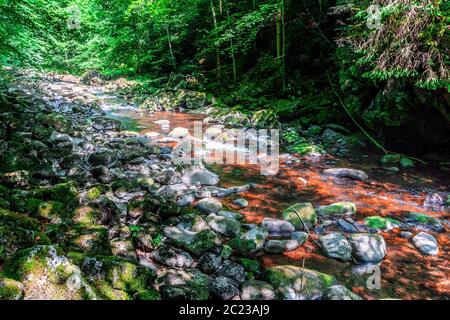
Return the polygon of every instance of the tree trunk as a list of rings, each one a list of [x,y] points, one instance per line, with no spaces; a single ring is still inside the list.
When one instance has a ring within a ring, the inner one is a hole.
[[[221,82],[221,64],[220,53],[220,49],[217,45],[216,48],[216,58],[217,76],[217,80],[219,88],[220,90]],[[214,5],[213,0],[210,0],[212,16],[213,17],[214,29],[217,31],[218,24],[217,19],[216,11]]]
[[[235,52],[234,41],[232,36],[230,40],[231,55],[233,67],[233,79],[234,87],[238,86],[237,85],[237,66]],[[231,18],[230,17],[230,15],[228,3],[227,4],[227,19]]]
[[[166,27],[167,38],[170,52],[172,64],[176,72],[177,68],[174,55],[171,41],[171,37],[169,29],[169,24],[167,24]]]

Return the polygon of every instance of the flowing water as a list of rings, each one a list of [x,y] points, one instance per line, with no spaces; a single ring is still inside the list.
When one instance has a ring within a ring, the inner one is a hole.
[[[252,165],[215,165],[210,168],[221,176],[221,186],[230,187],[251,183],[255,183],[255,188],[249,191],[223,200],[223,204],[230,209],[239,211],[244,214],[247,223],[260,223],[264,217],[280,217],[282,211],[291,205],[300,202],[311,202],[315,207],[341,201],[349,201],[356,204],[358,211],[353,220],[360,223],[365,217],[372,216],[394,217],[401,220],[406,212],[420,212],[442,220],[446,230],[440,233],[428,231],[435,236],[439,243],[439,256],[424,256],[406,239],[399,237],[400,230],[396,229],[381,233],[387,242],[388,253],[381,265],[381,290],[367,290],[366,280],[371,274],[365,274],[364,267],[359,267],[350,262],[341,262],[323,256],[314,241],[310,240],[298,249],[281,255],[262,255],[258,257],[264,266],[287,264],[303,266],[333,275],[343,284],[365,298],[396,298],[405,299],[450,298],[449,231],[449,210],[425,208],[424,203],[426,196],[438,191],[449,192],[449,172],[423,167],[404,170],[394,173],[379,166],[379,155],[355,154],[345,159],[326,156],[318,162],[299,157],[294,161],[280,160],[280,172],[275,176],[261,176],[259,167]],[[174,143],[160,138],[167,136],[167,128],[162,131],[160,126],[154,123],[159,120],[170,120],[170,129],[181,127],[188,128],[193,135],[194,121],[201,121],[205,116],[184,113],[166,112],[151,114],[128,105],[125,100],[95,92],[102,102],[102,107],[110,117],[120,120],[125,130],[135,131],[152,137],[153,141],[173,147]],[[371,177],[369,182],[356,181],[323,175],[323,170],[334,167],[347,167],[364,170]],[[241,210],[232,203],[233,199],[242,197],[249,201],[249,206]]]

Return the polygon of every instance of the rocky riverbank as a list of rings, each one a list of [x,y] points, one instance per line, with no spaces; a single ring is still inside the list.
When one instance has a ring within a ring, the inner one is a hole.
[[[107,115],[105,106],[117,97],[107,95],[133,84],[123,81],[92,83],[89,79],[18,71],[1,94],[0,161],[0,299],[224,299],[362,299],[342,284],[333,275],[306,268],[303,263],[263,266],[260,262],[261,256],[292,252],[311,242],[323,256],[367,269],[378,266],[389,252],[383,233],[394,229],[423,255],[438,256],[447,263],[448,241],[437,238],[432,234],[448,235],[448,220],[411,212],[401,219],[378,216],[367,217],[363,222],[353,219],[358,210],[354,203],[344,202],[316,205],[306,201],[285,207],[277,218],[267,217],[257,223],[248,223],[240,210],[232,210],[222,201],[227,197],[252,190],[253,184],[236,185],[227,188],[219,185],[221,177],[204,166],[180,166],[173,163],[170,142],[176,142],[190,133],[184,128],[175,128],[164,138],[155,133],[122,130],[122,122]],[[345,168],[334,168],[323,173],[337,179],[368,180],[369,176],[363,171]],[[169,97],[170,103],[193,110],[200,108],[197,101],[207,98],[187,93],[181,98]],[[447,193],[436,193],[428,199],[444,211],[448,205]],[[245,197],[233,199],[235,208],[245,209],[249,204]],[[283,155],[284,162],[295,162],[299,159],[292,155]],[[153,109],[162,102],[143,102]],[[161,127],[169,124],[160,122]]]

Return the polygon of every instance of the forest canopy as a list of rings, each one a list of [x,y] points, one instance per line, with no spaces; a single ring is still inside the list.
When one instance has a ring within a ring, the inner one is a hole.
[[[163,87],[179,78],[187,85],[195,85],[198,89],[215,94],[224,106],[257,113],[262,124],[293,116],[325,123],[339,115],[342,121],[348,121],[348,112],[368,128],[384,138],[384,132],[402,132],[406,125],[408,131],[429,132],[430,126],[420,120],[423,114],[432,114],[430,121],[436,123],[446,133],[450,126],[449,95],[449,42],[450,6],[448,1],[435,0],[315,1],[298,0],[113,0],[109,1],[91,0],[1,0],[0,5],[0,62],[5,65],[28,66],[80,74],[90,70],[95,70],[111,77],[123,76],[144,79],[153,87]],[[431,138],[434,145],[448,142],[441,135]],[[371,27],[375,13],[379,18],[379,26]]]

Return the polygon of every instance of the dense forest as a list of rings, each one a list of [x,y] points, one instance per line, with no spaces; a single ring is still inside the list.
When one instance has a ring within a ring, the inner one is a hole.
[[[449,299],[450,155],[450,1],[439,0],[0,0],[0,300],[31,299],[76,300],[86,299],[129,300],[272,300]],[[250,164],[245,161],[250,148],[268,138],[255,129],[280,129],[280,154],[263,149]],[[205,130],[199,145],[206,163],[178,163],[179,145],[199,143],[194,123],[202,123]],[[249,144],[229,150],[244,153],[244,164],[206,161],[241,138],[240,131]],[[276,172],[261,174],[270,157],[278,156]]]
[[[449,106],[449,5],[447,1],[379,0],[381,25],[378,29],[367,27],[372,14],[368,11],[371,1],[308,1],[252,0],[234,1],[220,0],[168,1],[5,1],[1,2],[0,53],[1,64],[31,66],[80,74],[92,69],[110,77],[126,76],[142,80],[148,88],[171,86],[191,87],[217,95],[219,106],[254,115],[255,121],[271,126],[275,122],[296,119],[303,124],[336,122],[336,117],[349,128],[356,128],[352,119],[389,147],[412,149],[406,151],[419,152],[448,145],[450,121]],[[74,19],[79,28],[67,28],[68,19]]]

